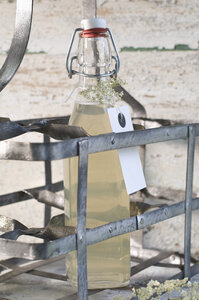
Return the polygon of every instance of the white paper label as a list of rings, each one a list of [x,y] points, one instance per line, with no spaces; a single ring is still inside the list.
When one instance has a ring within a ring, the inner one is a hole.
[[[146,187],[145,177],[144,176],[141,162],[138,149],[135,147],[128,147],[130,148],[117,149],[122,170],[123,174],[124,180],[128,194],[134,193]],[[116,108],[109,108],[108,113],[112,129],[112,131],[116,133],[121,132],[134,131],[133,127],[129,109],[128,106],[121,106]]]

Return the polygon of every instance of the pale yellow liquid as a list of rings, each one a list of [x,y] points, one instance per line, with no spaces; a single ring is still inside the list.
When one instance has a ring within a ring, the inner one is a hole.
[[[126,191],[117,151],[113,150],[89,155],[88,166],[87,209],[87,228],[93,228],[111,222],[130,217],[129,208],[129,197]],[[99,288],[107,288],[124,286],[128,284],[130,276],[130,237],[128,233],[87,247],[88,271],[88,286],[90,289]],[[101,105],[83,104],[76,104],[70,120],[69,124],[83,127],[90,135],[96,135],[111,132],[111,127],[106,108]],[[65,203],[66,225],[76,226],[77,202],[77,187],[78,157],[64,160],[64,176],[65,198]],[[66,260],[67,274],[73,286],[77,286],[77,259],[76,250],[66,255]]]

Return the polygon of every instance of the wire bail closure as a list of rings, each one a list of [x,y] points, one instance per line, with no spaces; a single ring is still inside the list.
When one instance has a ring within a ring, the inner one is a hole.
[[[68,74],[69,78],[73,78],[71,77],[76,74],[80,76],[93,78],[96,77],[106,77],[115,75],[116,77],[120,67],[120,61],[118,52],[115,44],[111,30],[108,28],[106,28],[107,32],[108,32],[111,39],[112,43],[116,56],[111,56],[114,61],[115,59],[115,69],[114,69],[108,73],[100,74],[87,74],[79,72],[75,70],[73,70],[73,61],[76,60],[77,60],[77,56],[72,56],[69,65],[69,60],[71,51],[75,37],[76,33],[79,31],[83,31],[83,29],[81,28],[76,28],[73,33],[70,43],[66,59],[66,67]]]

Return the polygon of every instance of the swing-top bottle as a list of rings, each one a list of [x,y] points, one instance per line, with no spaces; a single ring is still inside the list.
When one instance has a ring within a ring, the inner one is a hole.
[[[81,21],[83,29],[80,32],[79,37],[78,54],[72,60],[77,59],[78,71],[72,71],[72,61],[69,72],[71,77],[74,73],[79,73],[79,83],[70,100],[73,105],[73,110],[69,121],[69,125],[78,126],[82,127],[90,135],[98,135],[112,132],[111,126],[107,110],[115,105],[119,96],[113,89],[114,80],[111,76],[118,72],[119,64],[116,57],[116,65],[114,70],[110,71],[112,57],[109,43],[110,35],[110,31],[107,32],[105,20],[101,19],[90,19]],[[126,190],[117,150],[113,150],[99,153],[90,154],[88,160],[87,203],[87,228],[97,227],[107,223],[117,221],[129,217],[129,196]],[[128,284],[130,276],[130,241],[129,234],[125,234],[91,245],[87,247],[87,260],[88,288],[107,288],[124,286]],[[64,160],[64,177],[65,205],[66,225],[76,226],[77,220],[77,198],[78,176],[78,157],[67,159]],[[77,254],[75,250],[66,255],[66,264],[67,274],[73,286],[77,286]]]

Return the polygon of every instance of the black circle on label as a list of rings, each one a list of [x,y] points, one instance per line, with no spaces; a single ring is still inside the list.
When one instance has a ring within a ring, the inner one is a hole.
[[[118,114],[118,119],[120,126],[124,128],[126,124],[125,116],[121,113]]]

